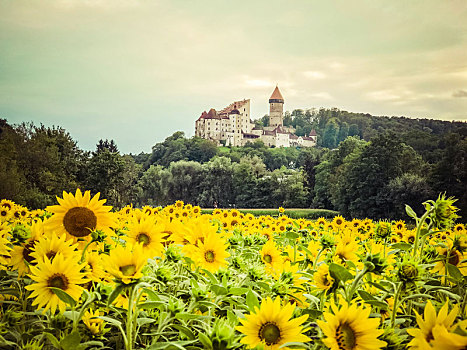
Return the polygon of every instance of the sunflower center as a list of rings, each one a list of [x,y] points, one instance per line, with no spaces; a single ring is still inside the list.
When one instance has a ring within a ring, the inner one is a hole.
[[[91,231],[95,229],[97,225],[97,218],[93,211],[87,208],[83,207],[75,207],[67,211],[65,215],[63,220],[63,224],[68,233],[76,237],[84,237],[90,235]]]
[[[458,265],[460,261],[459,255],[454,249],[449,256],[449,261],[448,259],[449,264],[456,266]]]
[[[346,323],[339,325],[336,330],[336,340],[340,350],[353,350],[356,345],[356,339],[355,334],[352,328]]]
[[[274,344],[278,344],[281,338],[281,334],[280,330],[276,324],[271,322],[267,322],[261,326],[258,336],[262,341],[264,340],[267,346],[273,345]]]
[[[130,264],[130,265],[121,266],[119,269],[125,277],[126,276],[130,276],[134,275],[136,271],[136,267],[134,264]]]
[[[409,236],[407,240],[408,240],[408,242],[412,244],[413,242],[414,244],[415,238],[414,236]]]
[[[58,253],[54,251],[50,251],[46,253],[46,256],[51,262],[55,256]]]
[[[271,263],[272,261],[272,256],[268,254],[265,254],[263,258],[266,263]]]
[[[148,234],[144,233],[139,233],[136,240],[140,243],[144,244],[143,245],[143,246],[147,246],[149,244],[150,240],[150,238]]]
[[[58,289],[66,290],[68,286],[68,280],[66,276],[62,274],[55,274],[51,276],[48,281],[48,286],[51,287],[60,288]]]
[[[207,251],[206,251],[204,255],[206,262],[213,263],[215,260],[215,255],[214,251],[210,250],[209,250]]]
[[[1,212],[0,210],[0,215],[6,217],[8,213],[8,211],[6,210],[2,210]]]
[[[32,263],[32,262],[34,259],[35,258],[30,255],[32,253],[36,243],[36,240],[34,240],[24,246],[23,253],[23,257],[28,263]]]

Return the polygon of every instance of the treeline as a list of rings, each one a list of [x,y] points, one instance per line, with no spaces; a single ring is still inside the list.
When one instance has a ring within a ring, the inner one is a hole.
[[[304,173],[286,167],[269,172],[259,156],[245,154],[236,162],[227,157],[216,156],[219,149],[209,141],[198,138],[187,139],[182,132],[177,132],[163,142],[155,145],[151,154],[135,156],[121,154],[113,141],[99,140],[95,152],[86,152],[78,148],[76,143],[64,129],[24,124],[12,127],[4,120],[0,120],[0,198],[8,198],[31,208],[41,208],[56,202],[55,196],[61,195],[62,191],[75,191],[77,187],[101,193],[101,198],[106,198],[111,205],[119,207],[132,203],[138,206],[167,204],[180,200],[205,207],[241,207],[254,208],[287,206],[292,207],[306,207],[307,192],[304,186]]]
[[[181,131],[152,146],[152,152],[135,155],[122,155],[113,141],[100,140],[94,152],[83,152],[63,129],[29,125],[11,126],[5,120],[0,123],[0,196],[34,208],[53,203],[62,190],[71,191],[78,187],[101,193],[112,205],[120,207],[133,202],[136,206],[168,204],[180,200],[205,207],[239,207],[258,208],[283,206],[323,208],[336,210],[349,217],[393,218],[405,216],[404,204],[408,204],[421,211],[420,203],[443,192],[459,199],[456,203],[465,218],[467,214],[467,151],[467,124],[434,120],[376,117],[331,109],[286,112],[286,123],[297,128],[297,134],[317,130],[320,146],[308,149],[284,148],[266,148],[262,142],[249,143],[245,147],[219,148],[209,141],[195,137],[187,139]],[[256,121],[258,126],[264,125],[264,118]]]

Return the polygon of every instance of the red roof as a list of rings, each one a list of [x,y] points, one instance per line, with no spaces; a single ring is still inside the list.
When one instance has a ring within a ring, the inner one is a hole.
[[[280,92],[277,85],[276,86],[276,87],[271,96],[270,99],[276,99],[283,100],[283,97]]]
[[[237,110],[239,109],[249,102],[251,100],[247,99],[249,100],[236,101],[232,103],[228,106],[221,110],[219,113],[225,113],[229,114],[232,110],[237,109]]]
[[[317,136],[317,134],[315,130],[314,129],[312,130],[311,131],[309,135],[310,136]]]

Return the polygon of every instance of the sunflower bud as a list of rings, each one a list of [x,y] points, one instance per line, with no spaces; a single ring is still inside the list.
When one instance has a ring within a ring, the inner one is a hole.
[[[262,280],[264,275],[265,275],[264,267],[262,265],[254,264],[256,265],[252,265],[248,270],[248,277],[253,281],[260,281]]]
[[[182,255],[179,248],[175,246],[171,245],[166,249],[165,256],[166,260],[174,262],[177,262],[181,260],[182,259]]]
[[[320,242],[322,249],[332,248],[335,244],[335,238],[332,236],[328,234],[326,234],[321,237]]]
[[[185,304],[181,300],[174,298],[170,298],[167,305],[167,309],[172,315],[176,315],[178,313],[182,312],[185,308]]]
[[[234,349],[233,343],[235,338],[235,328],[229,324],[227,320],[221,319],[216,319],[212,330],[209,336],[210,340],[212,344],[212,350],[223,350]]]
[[[173,273],[172,269],[168,266],[160,266],[155,272],[156,278],[164,283],[166,283],[172,281],[174,277],[173,278]]]
[[[382,274],[382,273],[386,267],[387,266],[386,259],[380,257],[379,254],[367,254],[367,255],[363,262],[368,271],[377,274]]]
[[[440,194],[437,200],[433,203],[431,207],[433,210],[431,216],[433,223],[437,228],[445,230],[446,229],[450,229],[456,219],[459,217],[456,213],[459,209],[453,205],[457,200],[452,197],[446,199],[445,194]]]
[[[420,277],[421,273],[420,268],[416,262],[410,260],[406,260],[399,264],[398,272],[397,270],[397,275],[400,281],[406,283],[411,283],[418,279]]]
[[[376,237],[378,237],[384,240],[391,235],[391,225],[389,222],[381,221],[376,225],[375,231]]]
[[[29,228],[26,226],[21,224],[17,224],[13,229],[12,233],[13,239],[20,242],[24,242],[25,240],[31,236],[31,232]]]
[[[93,241],[100,242],[104,242],[107,235],[101,230],[95,230],[91,232],[91,236]]]
[[[237,270],[241,270],[244,263],[243,260],[240,256],[236,256],[232,258],[230,262],[230,266]]]

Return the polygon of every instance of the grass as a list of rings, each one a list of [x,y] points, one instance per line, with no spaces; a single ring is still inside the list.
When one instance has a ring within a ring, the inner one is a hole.
[[[339,212],[325,209],[292,208],[290,209],[285,209],[284,214],[291,218],[298,219],[316,219],[320,217],[332,218],[340,214]],[[242,213],[246,214],[250,213],[256,216],[268,215],[273,216],[278,216],[279,212],[278,209],[237,209]],[[211,214],[214,209],[202,209],[202,214]]]

